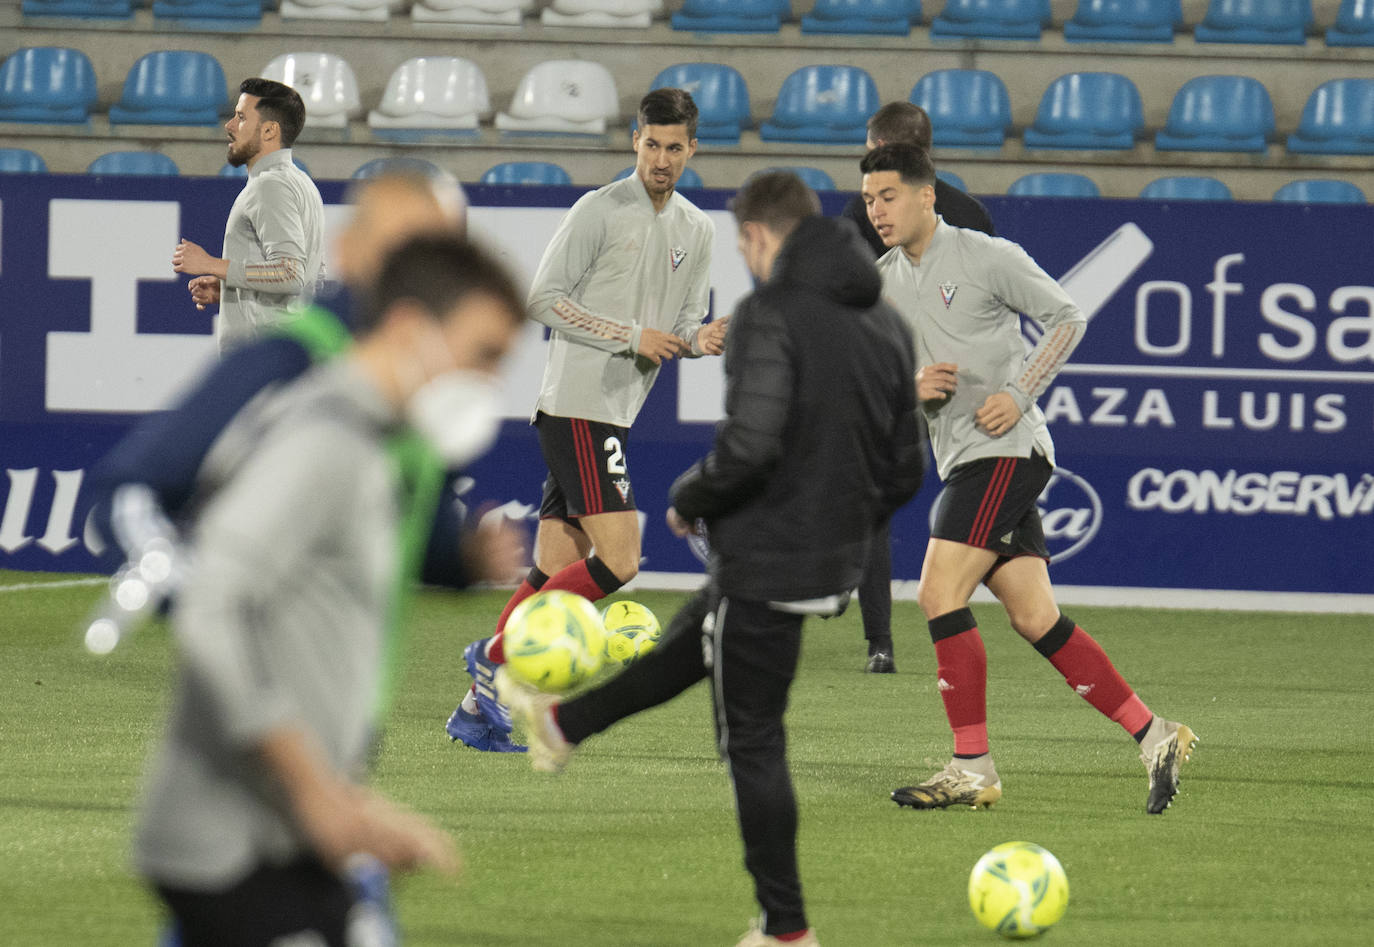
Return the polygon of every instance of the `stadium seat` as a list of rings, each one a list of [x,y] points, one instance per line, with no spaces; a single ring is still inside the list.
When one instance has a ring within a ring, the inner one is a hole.
[[[1055,79],[1043,95],[1033,124],[1024,132],[1024,143],[1029,148],[1082,149],[1131,149],[1144,126],[1143,107],[1139,92],[1131,80],[1120,73],[1069,73]]]
[[[677,187],[684,188],[701,188],[705,186],[699,174],[692,167],[685,167],[677,183]],[[620,171],[612,180],[619,180],[624,179],[634,172],[635,168],[631,166]]]
[[[771,33],[780,31],[782,21],[791,17],[790,0],[685,0],[681,8],[671,16],[671,26],[675,30],[722,33]]]
[[[92,18],[127,19],[133,17],[134,0],[23,0],[22,11],[24,16],[42,16]]]
[[[649,28],[655,13],[662,11],[662,0],[552,0],[551,4],[541,11],[541,23],[552,26],[568,26],[598,28]]]
[[[373,159],[358,167],[351,176],[353,179],[367,178],[383,173],[416,173],[434,177],[449,177],[449,174],[438,166],[424,159],[407,156],[394,156]]]
[[[931,38],[944,39],[1039,39],[1046,19],[1049,3],[1045,0],[947,0],[944,10],[933,19],[930,28]]]
[[[937,169],[936,173],[936,177],[951,186],[959,190],[967,192],[967,187],[962,178],[952,172],[946,171],[942,169]]]
[[[795,70],[784,80],[770,119],[761,125],[760,134],[764,140],[864,144],[867,135],[866,122],[882,103],[874,79],[862,68],[845,65],[814,65]]]
[[[1200,43],[1302,44],[1306,43],[1306,34],[1313,21],[1311,0],[1210,0],[1204,19],[1194,27],[1193,36]]]
[[[832,178],[825,172],[817,168],[801,166],[777,166],[768,168],[756,173],[761,173],[777,171],[787,171],[797,175],[807,187],[814,191],[833,191],[837,189]]]
[[[520,80],[508,112],[497,113],[495,125],[501,131],[552,134],[605,134],[608,121],[619,116],[619,98],[614,79],[607,68],[595,62],[579,60],[557,60],[539,63]]]
[[[1167,150],[1242,152],[1264,152],[1275,129],[1275,112],[1267,90],[1257,79],[1241,76],[1202,76],[1187,81],[1173,99],[1164,128],[1156,134],[1155,143],[1156,149]]]
[[[1284,185],[1275,192],[1273,200],[1282,202],[1340,204],[1366,204],[1366,198],[1362,190],[1352,183],[1341,180],[1296,180]]]
[[[1348,78],[1328,81],[1319,86],[1307,100],[1296,132],[1288,137],[1287,151],[1302,153],[1344,154],[1374,155],[1374,78]]]
[[[1079,0],[1074,16],[1062,26],[1065,39],[1076,42],[1173,42],[1176,27],[1183,23],[1181,0]]]
[[[844,34],[873,34],[908,35],[913,23],[919,21],[921,14],[920,0],[817,0],[812,11],[801,19],[801,33]]]
[[[922,77],[912,89],[908,100],[924,109],[930,115],[934,145],[940,147],[983,148],[1001,148],[1012,123],[1010,100],[1006,86],[1000,78],[990,71],[950,69],[932,72]]]
[[[428,135],[477,135],[480,119],[491,112],[487,83],[481,70],[472,61],[455,57],[416,57],[403,62],[391,75],[378,108],[368,114],[368,123],[374,133],[382,138],[411,140]]]
[[[1232,195],[1228,187],[1217,178],[1202,176],[1179,176],[1160,178],[1152,181],[1146,185],[1139,195],[1141,199],[1172,200],[1232,200]]]
[[[236,167],[226,162],[217,172],[217,176],[222,177],[248,177],[249,170],[246,164]],[[293,164],[309,176],[310,171],[307,165],[297,157],[293,156]]]
[[[93,66],[85,54],[77,50],[57,47],[28,47],[17,50],[0,64],[0,122],[15,122],[53,124],[86,124],[89,120],[90,110],[98,98],[97,82]]]
[[[1335,21],[1325,35],[1325,41],[1328,46],[1374,46],[1374,0],[1342,0]]]
[[[384,22],[390,17],[390,0],[281,0],[280,14],[283,19],[321,19]]]
[[[264,78],[276,80],[293,88],[302,96],[306,109],[306,128],[346,128],[350,118],[361,110],[357,79],[351,66],[340,57],[329,53],[317,52],[294,52],[279,55],[266,65],[260,74]]]
[[[210,54],[196,51],[173,50],[148,53],[136,61],[125,80],[120,101],[110,108],[109,120],[113,124],[217,125],[229,101],[225,74],[218,60]]]
[[[1100,197],[1100,192],[1094,181],[1084,175],[1073,173],[1049,172],[1040,172],[1025,175],[1013,182],[1007,191],[1008,195],[1023,197]]]
[[[751,125],[749,90],[742,75],[732,67],[708,63],[685,63],[668,67],[659,73],[650,84],[650,90],[662,88],[680,88],[690,93],[699,110],[697,137],[702,142],[735,144],[739,142],[741,130]]]
[[[15,148],[0,148],[0,173],[44,173],[48,170],[41,156],[30,150]]]
[[[137,151],[115,151],[99,156],[87,168],[87,174],[118,175],[175,176],[180,174],[178,167],[170,157],[157,152]]]
[[[519,25],[525,12],[535,7],[535,0],[418,0],[411,9],[411,18],[417,22],[454,22],[496,25]]]
[[[234,20],[245,24],[262,20],[262,0],[154,0],[152,11],[155,18],[182,20]]]
[[[481,176],[480,183],[488,185],[528,185],[567,186],[573,183],[571,176],[559,165],[546,162],[506,162],[492,167]]]

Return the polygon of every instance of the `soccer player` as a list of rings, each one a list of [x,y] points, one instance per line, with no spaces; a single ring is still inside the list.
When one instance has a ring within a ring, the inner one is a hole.
[[[662,703],[710,676],[719,752],[728,763],[748,868],[763,919],[740,943],[741,947],[818,943],[805,915],[796,854],[797,808],[787,764],[784,713],[799,657],[805,615],[839,615],[857,584],[876,526],[915,493],[923,474],[924,449],[917,421],[911,336],[896,312],[880,300],[881,282],[865,247],[849,224],[821,217],[816,197],[791,172],[770,172],[751,177],[733,201],[739,248],[759,287],[736,308],[726,366],[726,413],[709,454],[677,479],[671,490],[670,529],[684,537],[698,518],[707,521],[712,545],[707,622],[689,630],[676,620],[657,648],[603,686],[562,704],[499,679],[529,734],[534,767],[557,772],[579,742],[633,713]]]
[[[927,151],[910,145],[882,145],[861,161],[863,195],[873,226],[891,249],[878,262],[886,295],[906,318],[916,342],[917,393],[928,422],[937,468],[946,488],[923,562],[919,598],[936,651],[939,688],[955,741],[951,764],[924,783],[895,790],[891,798],[911,807],[989,806],[1001,798],[1001,783],[990,755],[986,711],[986,653],[968,601],[980,581],[1003,603],[1013,628],[1051,662],[1078,694],[1136,739],[1149,774],[1148,813],[1162,813],[1177,791],[1180,767],[1196,741],[1191,728],[1155,716],[1120,675],[1098,643],[1059,610],[1047,572],[1048,553],[1035,503],[1055,468],[1054,445],[1036,399],[1047,389],[1083,335],[1086,319],[1061,287],[1016,244],[946,224],[934,211],[935,175]],[[1046,331],[1028,356],[1020,338],[1018,311],[1038,321]]]
[[[388,632],[409,531],[426,526],[422,482],[442,473],[437,461],[467,428],[487,426],[489,419],[457,402],[444,420],[418,408],[427,391],[465,391],[475,377],[491,377],[525,321],[522,302],[509,278],[489,256],[454,237],[425,237],[405,244],[385,263],[351,351],[246,407],[217,441],[197,480],[201,497],[190,534],[192,564],[173,623],[177,657],[177,699],[141,798],[135,844],[136,864],[174,914],[183,945],[360,944],[366,940],[343,874],[354,855],[372,856],[390,869],[457,869],[452,841],[425,819],[401,809],[359,783],[378,723]],[[414,463],[416,438],[430,444],[429,470]]]
[[[529,315],[551,329],[547,363],[533,418],[548,469],[534,549],[534,565],[498,617],[494,636],[473,642],[463,654],[473,684],[445,726],[450,738],[480,749],[511,750],[509,714],[494,696],[491,677],[504,658],[501,634],[514,607],[539,590],[565,589],[595,601],[614,592],[637,575],[640,558],[640,529],[630,477],[629,431],[665,359],[723,353],[727,319],[702,325],[709,307],[709,276],[713,229],[708,217],[674,189],[696,146],[697,107],[688,93],[676,88],[649,92],[640,103],[633,146],[637,156],[634,174],[583,196],[567,213],[545,251],[529,294]]]
[[[868,654],[865,670],[869,673],[895,673],[894,647],[891,632],[891,583],[892,577],[890,524],[884,524],[882,531],[875,539],[863,582],[859,585],[859,602]],[[880,107],[867,122],[867,152],[883,144],[911,144],[930,150],[932,131],[929,116],[921,107],[908,102],[893,102]],[[935,181],[935,210],[949,225],[981,231],[995,237],[995,229],[987,211],[979,201],[941,179]],[[854,222],[877,258],[889,251],[868,219],[863,195],[855,195],[843,209],[843,216]]]
[[[226,124],[229,164],[249,167],[248,182],[235,200],[227,222],[221,259],[212,256],[202,247],[184,238],[177,244],[172,259],[174,271],[195,276],[187,285],[197,309],[219,303],[216,333],[221,354],[254,339],[284,320],[288,307],[310,300],[324,271],[323,202],[311,178],[293,164],[291,146],[305,123],[305,106],[298,93],[282,83],[262,78],[244,79],[233,117]]]

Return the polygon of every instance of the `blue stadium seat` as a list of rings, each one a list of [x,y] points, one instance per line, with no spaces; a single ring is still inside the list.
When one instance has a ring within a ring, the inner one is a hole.
[[[1155,147],[1162,150],[1245,152],[1264,152],[1275,129],[1275,112],[1267,90],[1259,80],[1243,76],[1204,76],[1188,80],[1173,98],[1164,129],[1156,134]]]
[[[79,50],[55,47],[28,47],[17,50],[0,65],[0,122],[16,122],[52,124],[85,124],[98,95],[95,72],[90,60]]]
[[[1063,34],[1067,40],[1077,42],[1173,42],[1175,28],[1183,23],[1181,0],[1079,0],[1074,17],[1063,25]]]
[[[665,88],[681,88],[691,93],[699,112],[697,136],[700,141],[714,143],[738,143],[741,130],[750,126],[751,122],[749,91],[743,76],[732,67],[710,63],[684,63],[671,66],[661,71],[651,82],[650,90]]]
[[[30,150],[15,148],[0,148],[0,173],[44,173],[48,170],[41,156]]]
[[[944,10],[931,22],[930,33],[933,38],[955,39],[974,38],[1007,39],[1039,39],[1047,18],[1048,0],[947,0]]]
[[[568,172],[558,165],[546,162],[507,162],[491,167],[482,176],[479,183],[491,185],[570,185],[574,182]]]
[[[700,176],[694,169],[687,167],[683,171],[677,183],[677,187],[684,188],[701,188],[705,186]],[[616,181],[629,177],[636,169],[632,166],[621,171],[612,179]]]
[[[51,16],[91,18],[127,19],[133,17],[134,0],[23,0],[22,11],[25,16]]]
[[[844,34],[873,34],[908,35],[913,23],[919,21],[921,14],[920,0],[817,0],[813,10],[801,20],[801,33]]]
[[[763,169],[760,173],[779,171],[786,171],[797,175],[807,187],[814,191],[832,191],[836,189],[833,179],[824,171],[813,167],[797,166],[777,166]]]
[[[248,177],[249,170],[246,164],[236,167],[226,162],[217,172],[217,176],[222,177]],[[308,166],[297,157],[293,156],[293,164],[309,176],[310,172]],[[387,159],[377,159],[380,160],[389,160]]]
[[[1311,0],[1210,0],[1204,19],[1194,27],[1194,39],[1200,43],[1303,44],[1306,40],[1306,34],[1313,21]]]
[[[1120,73],[1069,73],[1055,79],[1043,95],[1033,124],[1023,134],[1027,148],[1082,149],[1131,149],[1144,126],[1143,107],[1138,89],[1130,79]]]
[[[1325,39],[1327,46],[1374,46],[1374,0],[1342,0],[1332,27],[1326,33]]]
[[[791,74],[783,81],[771,118],[760,127],[760,136],[765,140],[863,144],[867,136],[866,121],[882,104],[874,79],[863,69],[852,66],[817,65],[802,67]]]
[[[1273,199],[1280,202],[1341,204],[1366,204],[1366,198],[1362,190],[1352,183],[1341,180],[1297,180],[1284,185],[1275,192]]]
[[[1374,155],[1374,78],[1350,78],[1327,81],[1317,88],[1307,100],[1296,132],[1288,137],[1287,146],[1289,152],[1309,153]]]
[[[967,187],[962,178],[952,172],[946,171],[942,169],[937,169],[936,173],[936,177],[951,186],[959,190],[967,192]]]
[[[930,117],[933,133],[933,145],[941,147],[984,148],[1001,148],[1012,123],[1010,100],[1006,86],[1000,78],[990,71],[950,69],[932,72],[922,77],[912,89],[908,100],[924,109]]]
[[[1204,176],[1180,176],[1159,178],[1148,183],[1138,196],[1143,199],[1172,200],[1232,200],[1232,195],[1228,187],[1216,178]]]
[[[110,109],[109,118],[112,124],[218,125],[221,113],[229,103],[225,74],[219,62],[211,54],[192,51],[158,51],[145,55],[135,62],[125,81],[120,101]]]
[[[782,21],[791,17],[790,0],[685,0],[679,11],[672,14],[671,23],[674,30],[720,33],[771,33],[780,31]]]
[[[118,175],[178,176],[180,172],[174,161],[162,153],[142,151],[118,151],[106,153],[95,159],[87,168],[87,174]]]
[[[1100,197],[1100,192],[1095,182],[1086,176],[1074,173],[1048,172],[1040,172],[1025,175],[1013,182],[1007,191],[1008,195],[1023,197]]]
[[[262,19],[262,0],[154,0],[152,7],[154,17],[178,20],[227,20],[238,21],[246,25]]]
[[[374,158],[360,166],[350,176],[355,179],[371,177],[384,172],[415,173],[436,177],[446,177],[447,173],[438,166],[424,159],[406,156]]]

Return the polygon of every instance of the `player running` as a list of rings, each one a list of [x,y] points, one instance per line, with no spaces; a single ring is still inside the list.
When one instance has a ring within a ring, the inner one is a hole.
[[[690,95],[681,89],[659,89],[641,99],[633,145],[637,158],[634,174],[583,196],[568,212],[545,251],[529,294],[529,316],[552,329],[545,371],[533,418],[549,473],[545,482],[532,569],[505,606],[492,637],[473,642],[463,654],[474,683],[445,726],[450,737],[480,750],[505,751],[524,749],[510,742],[511,719],[491,688],[494,671],[504,660],[501,634],[513,608],[538,590],[564,589],[596,601],[614,592],[637,575],[640,558],[640,530],[629,473],[629,431],[665,359],[722,354],[727,320],[703,324],[709,308],[709,270],[714,231],[708,216],[675,191],[675,185],[696,148],[697,109]]]
[[[1065,291],[1016,244],[945,224],[934,210],[934,169],[925,150],[909,145],[884,145],[861,159],[862,193],[872,223],[890,250],[878,262],[886,293],[911,326],[916,345],[917,395],[927,416],[937,467],[945,488],[923,564],[919,597],[936,651],[939,687],[954,738],[954,756],[949,765],[922,784],[900,788],[891,793],[897,804],[927,809],[957,805],[990,806],[1002,796],[1001,785],[989,749],[986,710],[986,654],[968,601],[980,581],[1003,603],[1013,628],[1051,662],[1080,696],[1135,737],[1149,774],[1148,813],[1162,813],[1177,792],[1180,768],[1197,740],[1190,728],[1153,715],[1115,668],[1099,644],[1057,608],[1047,570],[1049,556],[1035,503],[1054,470],[1054,445],[1037,403],[1081,339],[1087,321]],[[1018,311],[1038,321],[1045,330],[1035,349],[1026,356],[1019,329]]]

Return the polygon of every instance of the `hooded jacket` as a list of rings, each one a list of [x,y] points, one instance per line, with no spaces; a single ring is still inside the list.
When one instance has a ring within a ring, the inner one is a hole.
[[[851,223],[818,217],[805,218],[784,242],[769,279],[741,302],[732,319],[726,353],[726,417],[719,427],[711,453],[679,477],[671,489],[672,504],[686,519],[705,519],[709,529],[712,576],[723,594],[756,601],[798,601],[849,592],[860,582],[873,532],[918,489],[927,462],[917,417],[912,336],[896,311],[881,300],[881,281],[868,250]]]

